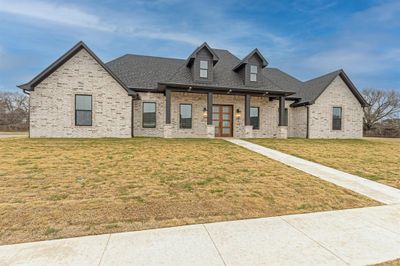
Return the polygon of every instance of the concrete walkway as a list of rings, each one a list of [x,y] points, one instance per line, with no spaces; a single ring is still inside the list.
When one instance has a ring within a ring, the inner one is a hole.
[[[0,246],[0,265],[195,265],[362,265],[366,265],[400,258],[400,205],[383,205],[385,206],[285,216],[185,226],[125,233],[121,233],[56,240],[22,244]]]
[[[400,204],[400,190],[392,187],[350,174],[316,163],[306,160],[281,152],[239,139],[232,139],[225,139],[225,140],[278,161],[324,180],[353,191],[385,204]]]

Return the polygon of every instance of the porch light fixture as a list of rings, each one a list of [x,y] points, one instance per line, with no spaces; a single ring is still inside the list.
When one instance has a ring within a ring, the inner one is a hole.
[[[206,118],[207,118],[207,108],[204,107],[203,110],[203,117]]]
[[[227,93],[228,94],[230,94],[232,91],[232,89],[229,89]]]
[[[191,85],[189,88],[188,86],[188,88],[189,93],[192,89]]]
[[[236,117],[238,120],[241,116],[241,112],[239,108],[236,110]]]

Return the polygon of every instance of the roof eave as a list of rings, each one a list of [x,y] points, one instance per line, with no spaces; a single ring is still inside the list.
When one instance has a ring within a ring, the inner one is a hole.
[[[285,96],[294,95],[295,93],[296,92],[289,91],[285,91],[267,90],[269,89],[261,90],[252,90],[251,88],[247,89],[235,87],[231,87],[210,85],[188,84],[174,83],[164,82],[160,82],[158,88],[154,90],[149,89],[149,91],[157,91],[161,92],[166,89],[165,88],[169,86],[170,87],[189,88],[189,87],[193,88],[202,89],[213,89],[217,91],[221,91],[230,90],[243,93],[260,93],[258,94],[269,93],[276,94]]]

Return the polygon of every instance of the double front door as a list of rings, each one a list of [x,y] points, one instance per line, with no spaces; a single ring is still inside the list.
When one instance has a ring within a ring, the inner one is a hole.
[[[218,137],[232,137],[233,135],[233,107],[230,105],[213,105],[213,124],[215,127],[215,136]]]

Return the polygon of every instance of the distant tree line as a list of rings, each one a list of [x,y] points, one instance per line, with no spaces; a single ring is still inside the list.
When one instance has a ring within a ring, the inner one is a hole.
[[[367,136],[390,137],[400,137],[400,92],[393,90],[369,89],[363,89],[362,94],[370,106],[364,107],[364,135]]]
[[[10,92],[6,91],[4,92],[0,91],[0,131],[27,131],[29,126],[29,101],[28,96],[22,93],[18,92]]]

